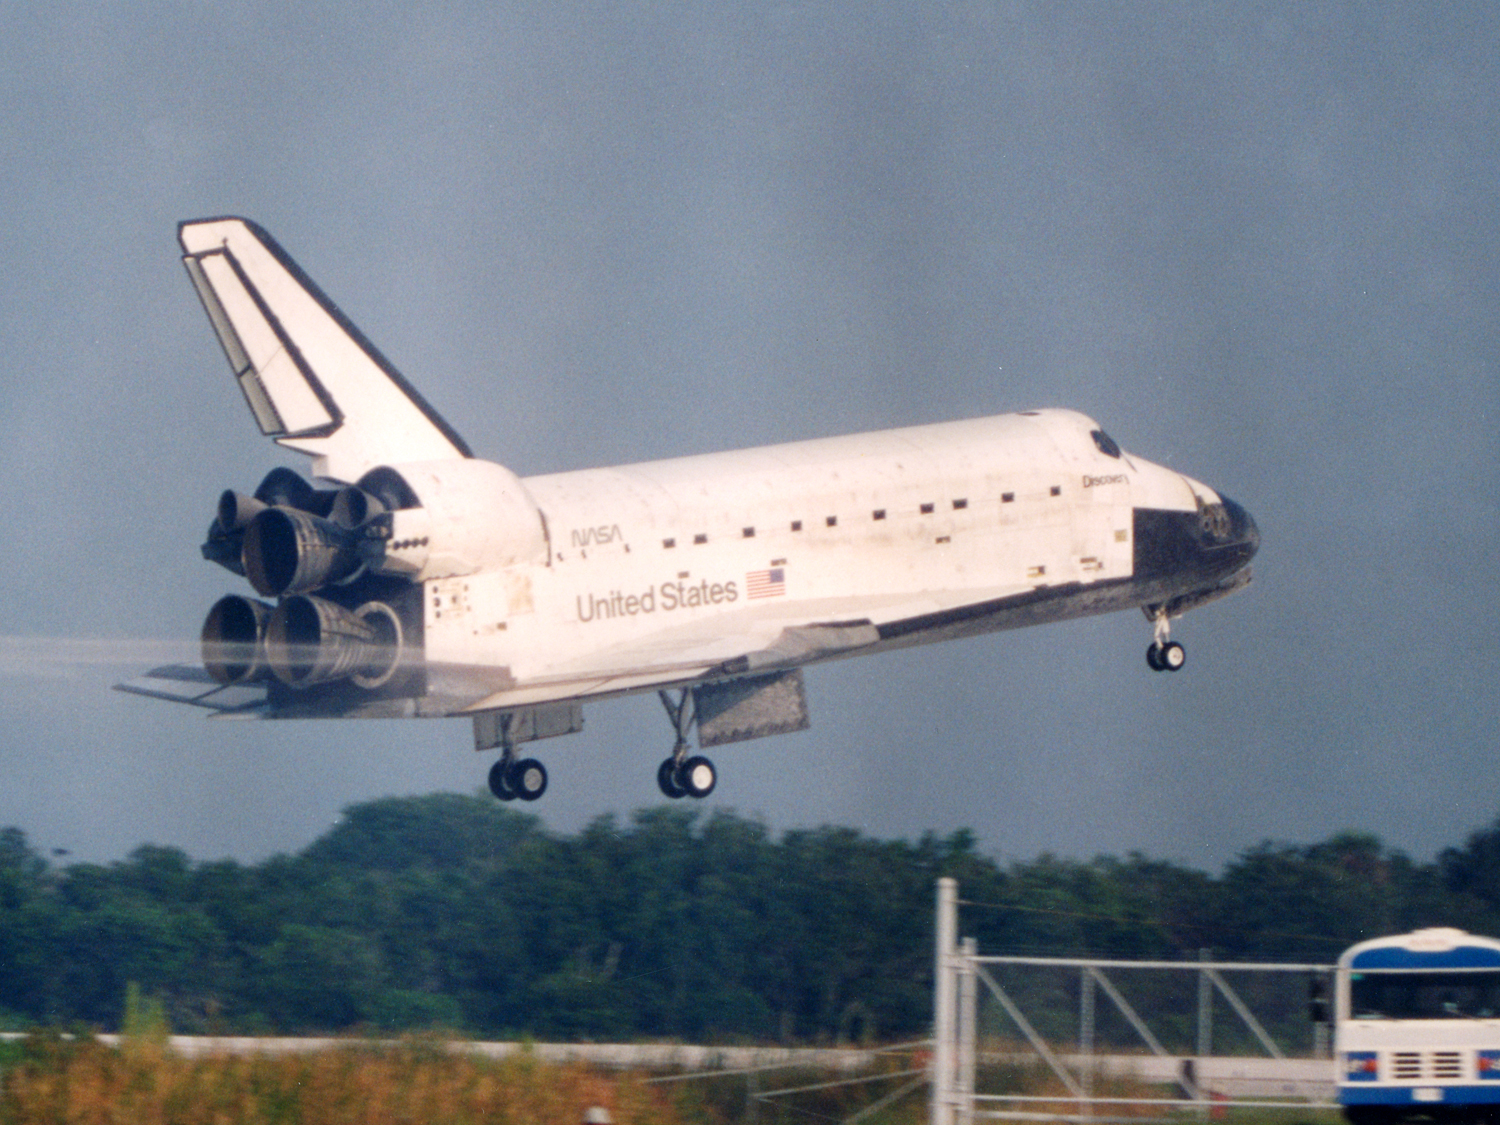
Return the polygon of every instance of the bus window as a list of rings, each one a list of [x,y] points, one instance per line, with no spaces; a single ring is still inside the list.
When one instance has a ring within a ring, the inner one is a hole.
[[[1350,974],[1350,1014],[1352,1019],[1443,1019],[1492,1018],[1500,1013],[1500,972],[1422,973],[1389,973],[1368,972]]]

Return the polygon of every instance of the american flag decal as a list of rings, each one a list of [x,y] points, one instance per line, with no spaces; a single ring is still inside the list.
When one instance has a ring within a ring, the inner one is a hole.
[[[784,596],[785,592],[785,568],[777,567],[772,569],[749,572],[746,576],[747,593],[749,599]]]

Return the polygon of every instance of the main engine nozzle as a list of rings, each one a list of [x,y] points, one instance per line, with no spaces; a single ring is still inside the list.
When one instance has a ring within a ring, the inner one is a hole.
[[[353,612],[329,600],[298,594],[285,600],[274,610],[266,629],[266,659],[271,671],[282,683],[298,688],[349,678],[363,688],[377,688],[389,680],[401,662],[402,628],[396,613],[382,602],[368,602]]]
[[[229,595],[220,599],[211,609],[201,631],[202,657],[205,669],[215,680],[224,685],[244,683],[269,676],[264,645],[267,627],[276,608],[267,603],[237,595]]]
[[[201,548],[202,556],[243,577],[245,572],[242,560],[243,542],[248,524],[258,512],[267,506],[255,498],[245,496],[232,490],[226,490],[221,494],[215,519],[210,525],[207,537]]]
[[[245,529],[242,556],[246,575],[257,592],[265,596],[276,596],[302,594],[353,576],[362,566],[357,549],[358,537],[355,533],[328,520],[303,511],[282,507],[269,507],[256,513]]]

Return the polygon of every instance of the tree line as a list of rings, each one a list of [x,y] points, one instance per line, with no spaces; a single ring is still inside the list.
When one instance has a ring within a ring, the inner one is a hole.
[[[360,803],[303,852],[255,863],[195,862],[178,849],[147,845],[116,863],[51,866],[15,827],[0,831],[0,1024],[118,1026],[128,984],[161,1001],[174,1031],[201,1034],[308,1033],[441,1027],[479,1036],[613,1040],[638,1038],[805,1043],[921,1037],[930,1026],[934,883],[943,874],[960,881],[963,930],[987,953],[1193,959],[1202,948],[1229,959],[1330,961],[1355,940],[1432,924],[1500,934],[1500,821],[1421,863],[1367,834],[1343,833],[1309,846],[1260,843],[1214,874],[1136,854],[1079,861],[1050,856],[1002,864],[978,852],[972,832],[883,841],[839,826],[772,834],[763,823],[733,814],[661,806],[638,812],[625,823],[604,816],[574,835],[549,832],[536,818],[482,797],[437,794]]]

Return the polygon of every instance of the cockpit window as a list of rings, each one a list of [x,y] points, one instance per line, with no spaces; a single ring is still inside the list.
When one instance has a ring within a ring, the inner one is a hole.
[[[1091,431],[1090,435],[1099,451],[1110,457],[1119,459],[1122,455],[1122,451],[1115,441],[1103,431],[1098,429]]]

